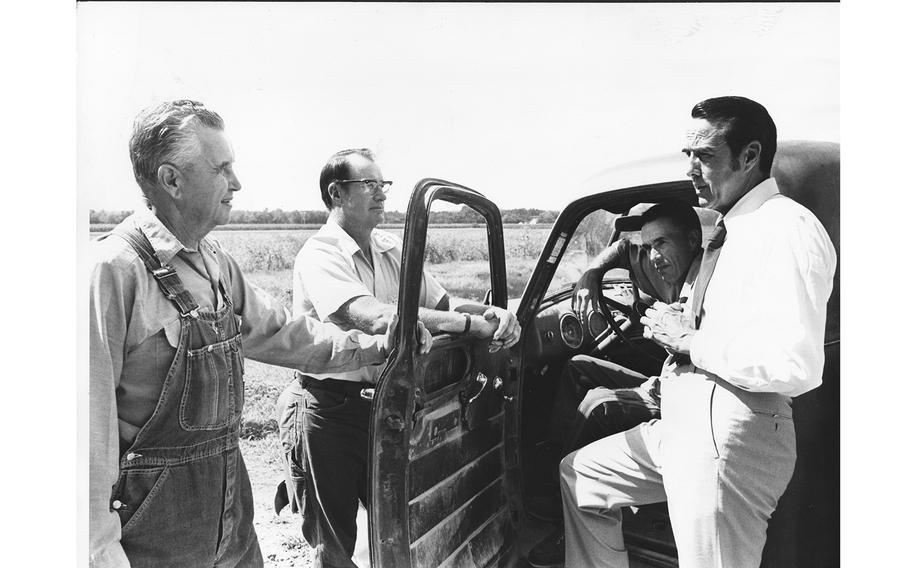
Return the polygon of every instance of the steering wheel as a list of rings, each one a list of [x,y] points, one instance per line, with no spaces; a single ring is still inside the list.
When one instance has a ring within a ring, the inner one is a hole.
[[[607,320],[607,328],[595,337],[590,355],[598,356],[602,353],[617,339],[639,354],[655,360],[664,360],[646,351],[629,339],[626,333],[632,326],[638,324],[644,308],[641,302],[639,289],[634,281],[630,279],[632,288],[633,300],[631,304],[625,304],[601,294],[598,309],[591,313],[600,313]],[[626,316],[624,321],[618,323],[614,316],[611,307]]]

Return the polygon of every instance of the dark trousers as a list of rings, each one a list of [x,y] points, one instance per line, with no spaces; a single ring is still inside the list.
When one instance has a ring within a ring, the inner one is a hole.
[[[296,506],[303,517],[303,536],[315,550],[314,568],[356,567],[352,559],[356,540],[356,521],[359,502],[368,505],[367,460],[370,402],[355,392],[344,393],[311,386],[303,388],[295,382],[279,398],[279,434],[286,453],[286,462],[292,507]]]
[[[645,375],[611,362],[584,355],[577,355],[569,361],[560,378],[546,439],[550,444],[561,448],[560,457],[598,439],[632,428],[638,424],[660,416],[659,402],[648,386],[641,387],[648,379]]]

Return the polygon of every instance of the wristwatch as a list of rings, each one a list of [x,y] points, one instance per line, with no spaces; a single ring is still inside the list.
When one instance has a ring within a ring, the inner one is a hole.
[[[465,327],[462,333],[464,335],[468,334],[470,330],[471,326],[471,318],[470,314],[466,313],[464,313],[465,319]]]

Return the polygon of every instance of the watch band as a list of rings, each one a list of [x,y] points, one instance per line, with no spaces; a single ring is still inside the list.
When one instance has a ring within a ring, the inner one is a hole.
[[[466,313],[464,313],[465,319],[465,327],[462,333],[464,335],[468,334],[470,330],[471,326],[471,318],[470,314]]]

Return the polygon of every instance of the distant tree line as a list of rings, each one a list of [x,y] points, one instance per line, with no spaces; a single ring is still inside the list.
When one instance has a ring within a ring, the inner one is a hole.
[[[281,209],[266,209],[260,211],[232,210],[230,220],[232,224],[323,224],[326,220],[329,213],[325,210],[297,210],[285,211]],[[559,212],[530,208],[500,210],[503,223],[511,224],[522,223],[531,223],[552,224],[556,219]],[[466,205],[457,210],[430,212],[430,224],[468,224],[483,223],[482,217]],[[89,224],[117,224],[133,212],[129,210],[112,211],[91,209]],[[405,222],[405,213],[397,211],[387,211],[385,215],[385,223],[394,224]]]

